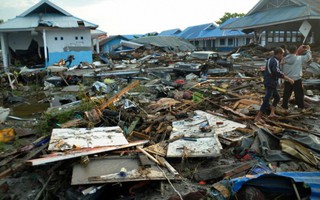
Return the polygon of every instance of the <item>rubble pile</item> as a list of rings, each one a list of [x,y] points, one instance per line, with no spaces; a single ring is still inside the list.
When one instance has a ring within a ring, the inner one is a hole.
[[[233,65],[223,66],[229,58],[220,63],[215,60],[190,59],[186,51],[168,51],[168,47],[150,46],[111,55],[97,56],[100,60],[71,67],[57,65],[47,69],[14,69],[1,75],[2,105],[0,109],[0,199],[103,199],[160,199],[289,199],[306,199],[320,196],[316,192],[319,187],[319,160],[320,156],[319,129],[319,76],[315,73],[318,69],[318,53],[314,52],[313,67],[306,66],[304,70],[306,112],[301,113],[295,108],[293,98],[290,102],[291,111],[289,115],[277,107],[278,118],[263,117],[264,124],[254,122],[254,118],[259,110],[264,94],[264,88],[262,82],[262,70],[269,51],[255,46],[248,46],[241,49],[239,57],[233,59]],[[27,116],[15,116],[18,105],[26,105],[35,112]],[[182,68],[186,73],[177,73],[174,67],[182,67],[181,62],[200,67],[194,72],[187,71],[194,68]],[[37,108],[44,110],[36,112]]]

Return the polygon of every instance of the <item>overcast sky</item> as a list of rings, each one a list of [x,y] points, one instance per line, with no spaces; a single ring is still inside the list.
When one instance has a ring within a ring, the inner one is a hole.
[[[170,29],[179,28],[182,30],[189,26],[198,25],[218,21],[226,12],[235,13],[246,13],[252,9],[260,0],[51,0],[51,2],[62,8],[74,16],[98,25],[100,30],[107,32],[109,35],[126,34],[144,34],[150,32],[159,32]],[[16,17],[41,0],[0,0],[0,19],[7,20]]]

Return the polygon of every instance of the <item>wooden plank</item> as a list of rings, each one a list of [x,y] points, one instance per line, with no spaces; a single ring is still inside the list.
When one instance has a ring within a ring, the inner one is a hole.
[[[254,162],[250,162],[242,164],[241,165],[234,168],[225,172],[223,176],[223,178],[233,178],[238,177],[243,175],[251,168],[256,164],[256,161],[252,161]]]
[[[128,144],[119,146],[102,147],[96,148],[91,148],[81,149],[64,153],[56,153],[48,154],[46,157],[29,160],[26,161],[27,164],[33,166],[49,163],[79,157],[87,155],[90,155],[99,153],[111,151],[121,149],[145,144],[149,142],[148,140],[141,140],[143,141],[138,141],[132,142]]]
[[[127,134],[131,134],[134,130],[136,126],[140,120],[140,117],[135,117],[133,120],[133,121],[130,125],[128,129]]]
[[[139,84],[139,80],[137,80],[133,82],[129,85],[123,89],[118,93],[114,96],[109,99],[104,103],[101,105],[99,109],[102,110],[109,106],[110,105],[117,100],[123,95],[134,87]]]

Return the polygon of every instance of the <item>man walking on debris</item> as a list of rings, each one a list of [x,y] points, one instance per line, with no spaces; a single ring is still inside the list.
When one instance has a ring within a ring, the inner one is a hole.
[[[291,95],[294,91],[295,101],[296,104],[302,113],[303,112],[305,111],[304,102],[304,92],[302,82],[302,65],[307,62],[311,60],[312,57],[310,47],[309,45],[305,45],[303,46],[306,52],[306,54],[301,56],[297,55],[296,56],[297,47],[295,46],[290,46],[288,50],[289,50],[289,54],[288,55],[284,57],[282,64],[283,64],[283,70],[284,74],[294,80],[294,84],[290,84],[289,82],[285,81],[284,84],[284,88],[283,99],[282,108],[285,109],[285,112],[288,113],[288,102]]]
[[[280,71],[280,62],[282,59],[284,54],[284,50],[282,48],[278,47],[274,49],[274,55],[270,58],[268,60],[266,64],[266,67],[264,71],[264,77],[265,95],[263,101],[263,102],[257,115],[255,118],[256,123],[257,122],[261,121],[262,115],[270,108],[271,111],[269,117],[274,117],[278,116],[275,113],[275,109],[280,100],[280,97],[277,90],[278,82],[279,78],[282,78],[288,81],[289,83],[294,84],[294,80],[293,80]],[[273,101],[271,107],[269,102],[272,97]]]

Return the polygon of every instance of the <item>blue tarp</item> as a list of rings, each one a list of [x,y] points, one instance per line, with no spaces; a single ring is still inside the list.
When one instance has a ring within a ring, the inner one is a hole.
[[[265,174],[260,174],[241,177],[230,180],[232,187],[232,193],[235,193],[241,189],[241,187],[249,181],[260,178],[273,175],[274,177],[279,176],[288,177],[293,179],[296,183],[300,182],[305,184],[306,186],[310,187],[311,191],[310,199],[313,200],[319,200],[320,198],[320,172],[277,172],[279,173]],[[261,185],[265,187],[271,187],[275,187],[269,189],[273,189],[277,186],[271,185],[268,186],[267,182],[261,182]]]

